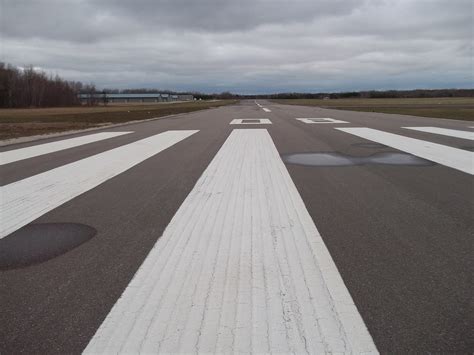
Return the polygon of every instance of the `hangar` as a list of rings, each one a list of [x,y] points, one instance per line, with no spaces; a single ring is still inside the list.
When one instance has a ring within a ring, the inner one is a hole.
[[[89,103],[93,100],[101,102],[115,103],[152,102],[161,102],[184,101],[190,101],[194,100],[193,95],[187,94],[177,94],[159,93],[127,94],[96,93],[94,94],[79,94],[79,96],[81,103],[85,104]]]

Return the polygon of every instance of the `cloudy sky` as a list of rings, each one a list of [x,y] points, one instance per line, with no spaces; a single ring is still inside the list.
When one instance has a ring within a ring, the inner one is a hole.
[[[100,88],[130,88],[143,87],[210,92],[266,93],[295,91],[310,92],[376,89],[441,88],[473,88],[472,59],[474,2],[470,0],[183,0],[0,0],[0,61],[22,66],[30,64],[68,79],[94,83]]]

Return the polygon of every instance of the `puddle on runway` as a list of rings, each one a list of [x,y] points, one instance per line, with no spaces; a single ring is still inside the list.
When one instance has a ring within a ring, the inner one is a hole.
[[[282,155],[282,158],[285,163],[305,166],[326,167],[338,167],[360,165],[382,165],[405,166],[431,166],[436,164],[432,162],[407,153],[389,152],[377,153],[372,155],[363,157],[346,155],[335,152],[326,152],[324,153],[302,153]]]
[[[372,148],[377,149],[384,148],[388,148],[387,146],[379,143],[374,143],[366,142],[368,143],[363,142],[365,143],[355,143],[350,145],[353,146],[365,148]]]
[[[75,248],[89,240],[95,236],[96,230],[90,226],[74,223],[46,223],[44,224],[30,224],[20,229],[0,240],[0,270],[10,269],[23,267],[43,262],[63,254]]]

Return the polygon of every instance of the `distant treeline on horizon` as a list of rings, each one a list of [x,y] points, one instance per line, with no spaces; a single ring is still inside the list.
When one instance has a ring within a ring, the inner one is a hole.
[[[32,66],[21,68],[0,62],[0,108],[7,108],[76,106],[81,104],[78,94],[114,93],[132,94],[151,93],[186,94],[192,94],[195,98],[204,100],[211,99],[322,99],[327,98],[331,99],[350,98],[420,98],[443,97],[474,97],[474,89],[427,89],[405,90],[369,91],[330,93],[281,93],[261,95],[243,95],[227,92],[208,94],[190,91],[186,92],[145,88],[131,89],[107,89],[97,90],[94,84],[84,84],[79,81],[67,81],[58,76],[49,75],[43,71],[38,71]],[[99,104],[98,100],[90,102],[90,104]]]
[[[376,90],[366,91],[357,91],[329,93],[322,92],[316,93],[300,93],[296,92],[252,95],[238,94],[227,92],[208,94],[197,92],[181,92],[165,91],[157,89],[141,89],[107,90],[106,88],[105,92],[110,93],[159,93],[182,94],[192,94],[195,98],[204,100],[209,99],[322,99],[327,98],[331,99],[354,98],[423,98],[446,97],[474,97],[474,89],[424,89],[402,90],[390,90],[380,91]]]
[[[446,97],[474,97],[474,89],[415,89],[413,90],[395,90],[377,91],[379,90],[365,91],[339,92],[333,93],[280,93],[264,95],[242,95],[240,96],[246,98],[267,99],[322,99],[327,98],[331,99],[352,98],[423,98]]]

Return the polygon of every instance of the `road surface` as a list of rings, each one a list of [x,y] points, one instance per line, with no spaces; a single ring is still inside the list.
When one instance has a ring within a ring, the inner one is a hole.
[[[474,123],[460,121],[282,105],[260,100],[135,124],[6,147],[1,149],[0,320],[0,350],[1,354],[26,353],[209,352],[473,352],[472,309],[468,308],[472,294],[472,229]]]

